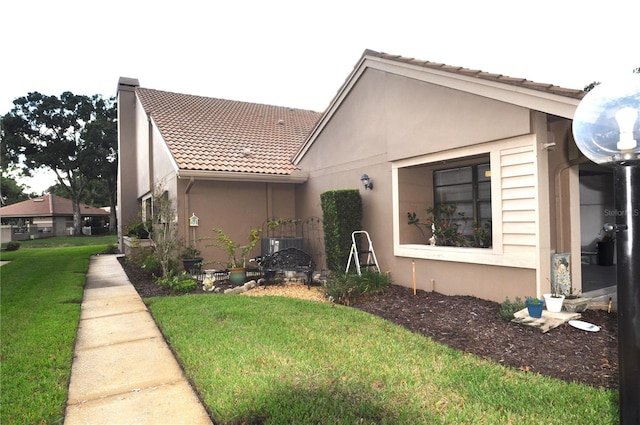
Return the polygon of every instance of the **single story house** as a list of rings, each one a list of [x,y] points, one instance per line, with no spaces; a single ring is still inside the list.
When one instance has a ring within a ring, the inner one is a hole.
[[[585,92],[485,72],[366,50],[324,113],[177,94],[141,88],[136,79],[119,79],[119,147],[120,151],[119,224],[135,219],[156,181],[163,180],[169,195],[176,200],[182,237],[190,240],[209,235],[211,227],[223,227],[239,238],[269,217],[321,217],[320,194],[329,189],[360,188],[364,207],[363,229],[370,233],[381,269],[390,271],[396,283],[436,291],[446,294],[465,294],[498,301],[550,292],[552,254],[569,253],[572,286],[579,291],[583,286],[583,271],[611,204],[611,172],[588,161],[577,148],[571,132],[572,116]],[[470,221],[453,220],[462,226],[478,223],[466,230],[472,236],[477,229],[485,241],[483,246],[446,246],[429,244],[416,225],[409,224],[408,212],[425,220],[428,209],[454,204]],[[371,190],[363,188],[359,178],[366,173],[375,185]],[[187,224],[192,214],[201,218],[197,233]],[[205,260],[217,254],[203,245]]]
[[[0,208],[0,215],[3,226],[2,243],[11,240],[22,240],[37,237],[64,236],[69,235],[73,225],[73,204],[71,200],[57,195],[44,195]],[[84,204],[80,204],[81,211],[83,220],[87,222],[87,227],[104,225],[109,220],[109,210],[94,207]]]

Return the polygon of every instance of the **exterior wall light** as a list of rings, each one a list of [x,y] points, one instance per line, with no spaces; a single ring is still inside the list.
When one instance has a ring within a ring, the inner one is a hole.
[[[614,171],[614,194],[616,214],[616,224],[611,226],[617,232],[617,278],[620,420],[620,425],[640,424],[640,118],[640,74],[634,74],[611,85],[604,84],[597,86],[585,96],[576,109],[573,124],[573,133],[576,143],[583,154],[595,163],[611,166]]]
[[[372,190],[373,188],[373,184],[371,180],[367,174],[363,174],[360,179],[365,189],[365,190],[370,189]]]

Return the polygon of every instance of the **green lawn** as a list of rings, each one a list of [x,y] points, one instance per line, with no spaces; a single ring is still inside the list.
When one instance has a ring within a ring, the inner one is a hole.
[[[2,260],[11,260],[0,268],[0,306],[1,320],[0,335],[1,373],[0,424],[29,424],[60,423],[63,418],[84,284],[90,256],[103,251],[115,238],[102,238],[106,245],[59,248],[27,249],[2,253]],[[79,241],[85,242],[85,238],[75,238]]]
[[[345,306],[276,297],[253,297],[210,294],[152,298],[146,301],[217,424],[263,423],[338,424],[618,424],[617,392],[573,384],[511,369],[452,350],[372,315]],[[12,261],[1,267],[1,375],[0,424],[60,423],[63,419],[75,337],[89,256],[102,251],[115,240],[106,237],[99,246],[29,249],[2,253],[2,259]],[[70,241],[61,239],[57,244],[84,244],[85,238],[74,238]]]
[[[222,424],[249,423],[392,424],[614,424],[618,422],[616,392],[582,386],[514,370],[455,351],[374,316],[354,309],[337,305],[276,297],[216,296],[192,296],[147,299],[150,309],[217,423]]]
[[[105,235],[103,236],[63,236],[48,238],[37,239],[22,241],[18,241],[21,249],[26,248],[66,247],[75,246],[83,246],[108,245],[117,244],[117,236],[113,235]]]

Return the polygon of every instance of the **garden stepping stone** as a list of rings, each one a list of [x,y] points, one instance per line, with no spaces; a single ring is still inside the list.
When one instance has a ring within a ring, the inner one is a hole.
[[[514,318],[512,322],[538,329],[543,333],[545,333],[571,320],[577,319],[581,317],[581,313],[561,312],[555,313],[543,310],[541,318],[534,318],[528,315],[527,307],[513,314]]]

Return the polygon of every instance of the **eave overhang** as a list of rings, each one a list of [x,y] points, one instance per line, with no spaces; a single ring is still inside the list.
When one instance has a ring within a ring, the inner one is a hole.
[[[281,183],[296,184],[305,183],[308,179],[308,172],[299,171],[295,171],[290,174],[272,174],[254,173],[234,172],[214,171],[192,170],[178,170],[177,175],[178,179],[191,179],[207,181],[223,181],[246,182],[275,183]]]

